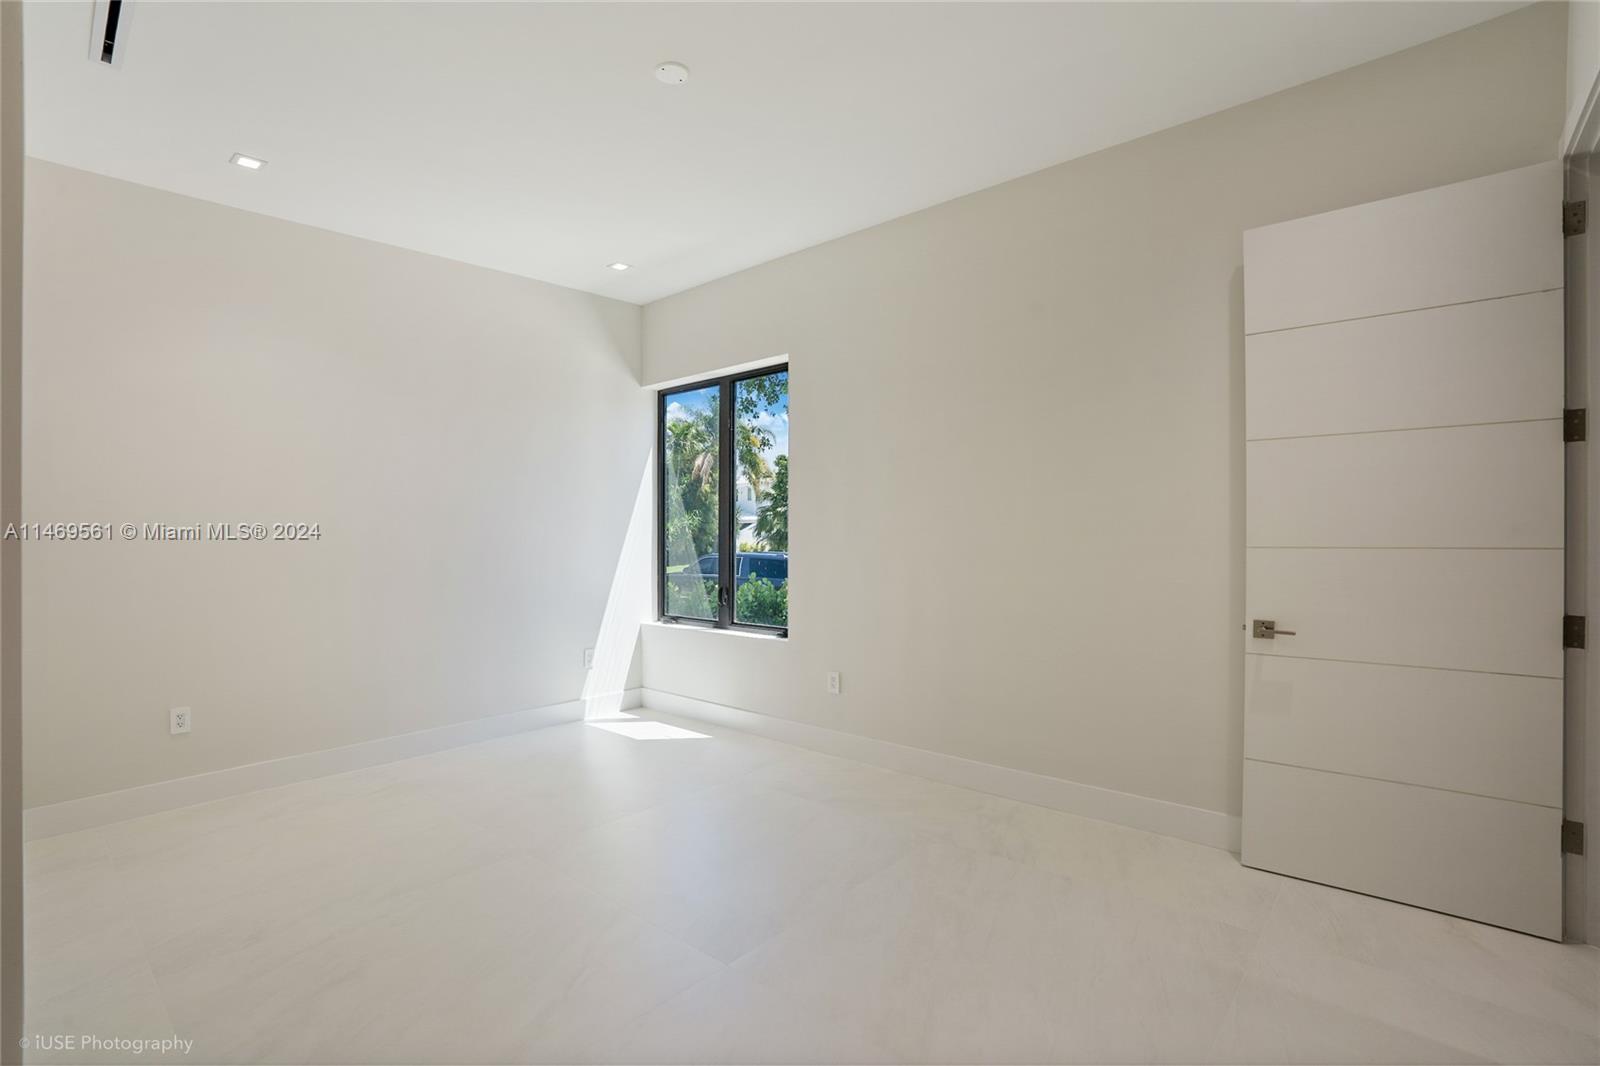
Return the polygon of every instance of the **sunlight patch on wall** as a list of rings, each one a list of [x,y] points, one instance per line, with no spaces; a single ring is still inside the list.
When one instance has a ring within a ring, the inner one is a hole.
[[[587,719],[619,716],[642,624],[650,613],[654,505],[651,475],[655,466],[654,448],[647,456],[599,629],[595,639],[593,665],[587,672],[581,694]]]

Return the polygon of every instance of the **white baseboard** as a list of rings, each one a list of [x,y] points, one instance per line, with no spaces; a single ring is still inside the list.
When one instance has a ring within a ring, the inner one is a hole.
[[[241,794],[396,761],[539,728],[642,707],[717,724],[829,754],[970,789],[1237,852],[1239,844],[1239,818],[1222,813],[962,758],[738,709],[652,689],[632,689],[586,700],[576,700],[303,754],[295,755],[28,809],[24,813],[24,837],[30,841]]]
[[[1239,850],[1240,818],[1227,814],[990,764],[734,708],[645,687],[642,706],[660,712],[709,722],[828,754],[1027,803],[1136,828],[1234,852]]]
[[[587,715],[641,707],[642,690],[636,688],[604,696],[570,701],[391,736],[341,747],[299,754],[27,809],[24,813],[24,839],[31,840],[76,831],[246,793],[401,760],[552,725],[580,721]]]

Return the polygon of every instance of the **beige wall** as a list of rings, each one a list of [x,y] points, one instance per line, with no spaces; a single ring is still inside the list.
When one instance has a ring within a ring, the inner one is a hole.
[[[1573,0],[1569,5],[1567,80],[1567,114],[1562,143],[1565,152],[1593,150],[1591,146],[1581,143],[1580,126],[1589,123],[1593,109],[1600,104],[1600,0]]]
[[[649,458],[653,399],[638,386],[638,307],[30,160],[26,267],[25,510],[29,522],[318,522],[323,539],[305,543],[36,543],[25,551],[27,801],[29,806],[575,699],[584,693],[583,649],[596,644]],[[632,630],[613,624],[606,688],[627,684]],[[612,615],[635,623],[649,602],[642,578],[611,596]],[[168,708],[193,707],[193,734],[169,736]]]
[[[21,313],[22,305],[23,152],[22,4],[0,0],[0,527],[20,517],[21,487],[20,415],[22,352]],[[22,1061],[18,1043],[22,1033],[22,818],[20,544],[0,542],[0,1062]]]
[[[1241,809],[1242,426],[1241,233],[1246,228],[1552,159],[1565,115],[1566,8],[1545,4],[1285,92],[890,222],[649,305],[644,311],[645,381],[664,382],[783,352],[792,369],[792,636],[788,643],[653,626],[644,633],[646,687],[1219,812]],[[843,695],[825,695],[826,671],[843,672]]]

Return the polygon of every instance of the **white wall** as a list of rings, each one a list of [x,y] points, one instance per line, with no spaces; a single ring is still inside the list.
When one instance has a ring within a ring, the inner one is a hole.
[[[1562,140],[1563,151],[1569,153],[1579,150],[1580,128],[1588,123],[1595,108],[1600,106],[1600,0],[1573,0],[1569,5],[1566,116]]]
[[[647,306],[644,317],[645,381],[668,381],[783,352],[791,359],[792,553],[791,637],[787,643],[660,626],[644,631],[644,685],[653,689],[1228,814],[1240,811],[1242,670],[1242,419],[1241,232],[1246,228],[1530,164],[1554,157],[1565,109],[1566,8],[1542,4],[1364,66],[824,244]],[[824,694],[825,671],[842,671],[843,695]]]
[[[612,580],[648,565],[647,481],[654,401],[638,384],[638,307],[317,230],[33,160],[28,161],[24,509],[29,522],[320,522],[322,540],[308,543],[36,543],[25,547],[25,698],[28,806],[561,702],[628,684],[634,624],[650,602],[645,579]],[[582,649],[596,644],[609,603],[604,677],[585,678]],[[193,707],[193,734],[169,736],[168,707]],[[643,526],[623,560],[625,538],[637,513]]]
[[[0,3],[0,526],[19,517],[21,458],[20,388],[22,349],[23,97],[22,4]],[[21,647],[20,544],[0,542],[0,1062],[21,1062],[18,1044],[22,1033],[23,979],[22,790],[20,655]]]

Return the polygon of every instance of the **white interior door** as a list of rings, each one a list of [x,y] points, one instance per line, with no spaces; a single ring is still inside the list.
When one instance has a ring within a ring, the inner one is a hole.
[[[1558,939],[1561,935],[1563,508],[1563,265],[1560,170],[1555,162],[1249,231],[1245,235],[1247,545],[1243,861],[1247,864]],[[1279,636],[1255,636],[1255,620],[1275,621]]]

